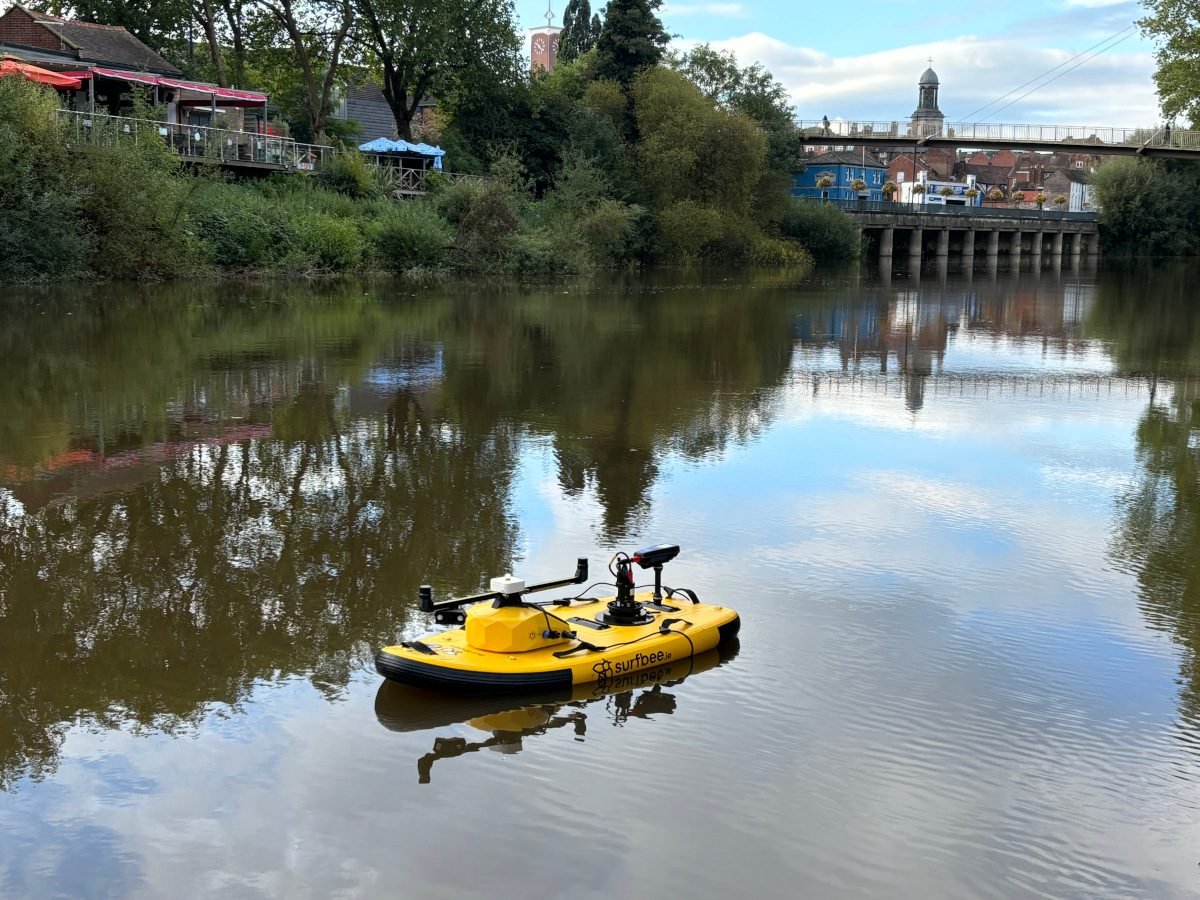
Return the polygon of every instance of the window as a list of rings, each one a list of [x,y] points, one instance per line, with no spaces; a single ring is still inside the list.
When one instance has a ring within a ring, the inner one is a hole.
[[[1082,160],[1078,160],[1074,162],[1074,169],[1084,169],[1085,165]]]

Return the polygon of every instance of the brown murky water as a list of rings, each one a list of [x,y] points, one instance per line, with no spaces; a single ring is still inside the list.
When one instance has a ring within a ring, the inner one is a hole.
[[[344,286],[165,287],[10,291],[0,302],[0,897],[165,897],[196,896],[609,897],[1192,897],[1200,890],[1200,319],[1188,270],[823,276],[810,279],[681,276],[543,288]],[[370,664],[374,648],[429,627],[415,607],[418,583],[462,593],[509,569],[533,580],[567,575],[582,554],[598,569],[612,551],[667,540],[684,546],[670,577],[743,613],[741,646],[598,693],[510,702],[420,697],[381,683]]]

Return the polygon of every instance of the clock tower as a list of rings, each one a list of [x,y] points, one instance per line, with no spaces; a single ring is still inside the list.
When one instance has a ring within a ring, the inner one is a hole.
[[[547,24],[533,30],[530,37],[530,51],[531,71],[542,70],[549,72],[553,72],[557,58],[561,28],[552,25],[554,17],[552,8],[549,4],[545,15]]]

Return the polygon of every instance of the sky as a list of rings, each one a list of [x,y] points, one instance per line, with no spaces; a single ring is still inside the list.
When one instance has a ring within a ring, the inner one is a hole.
[[[1133,28],[1119,44],[1070,72],[1071,63],[1049,75],[1066,74],[1003,110],[998,108],[1036,85],[1032,83],[991,107],[979,109],[1131,25],[1145,13],[1140,3],[1108,0],[1009,0],[1003,3],[974,0],[927,0],[923,5],[861,0],[845,8],[833,3],[802,7],[793,0],[746,0],[742,2],[680,0],[664,3],[660,16],[679,49],[706,42],[735,53],[742,64],[762,63],[788,88],[799,119],[895,120],[908,117],[917,104],[917,81],[931,57],[941,83],[939,104],[947,120],[1132,127],[1156,124],[1161,118],[1153,81],[1153,46]],[[522,27],[531,28],[544,22],[545,0],[516,0]],[[553,0],[555,15],[560,16],[566,0]],[[592,0],[594,11],[604,0]]]

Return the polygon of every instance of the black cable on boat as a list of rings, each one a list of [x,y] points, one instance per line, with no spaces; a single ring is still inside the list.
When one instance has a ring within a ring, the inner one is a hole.
[[[683,631],[670,628],[669,624],[677,622],[686,622],[686,620],[678,619],[669,619],[664,621],[658,630],[631,640],[612,644],[600,647],[581,640],[576,646],[567,650],[556,652],[552,654],[557,658],[563,658],[581,651],[603,652],[613,649],[628,646],[653,637],[657,637],[666,634],[674,634],[682,636],[688,641],[692,656],[695,656],[695,646],[690,636]]]

